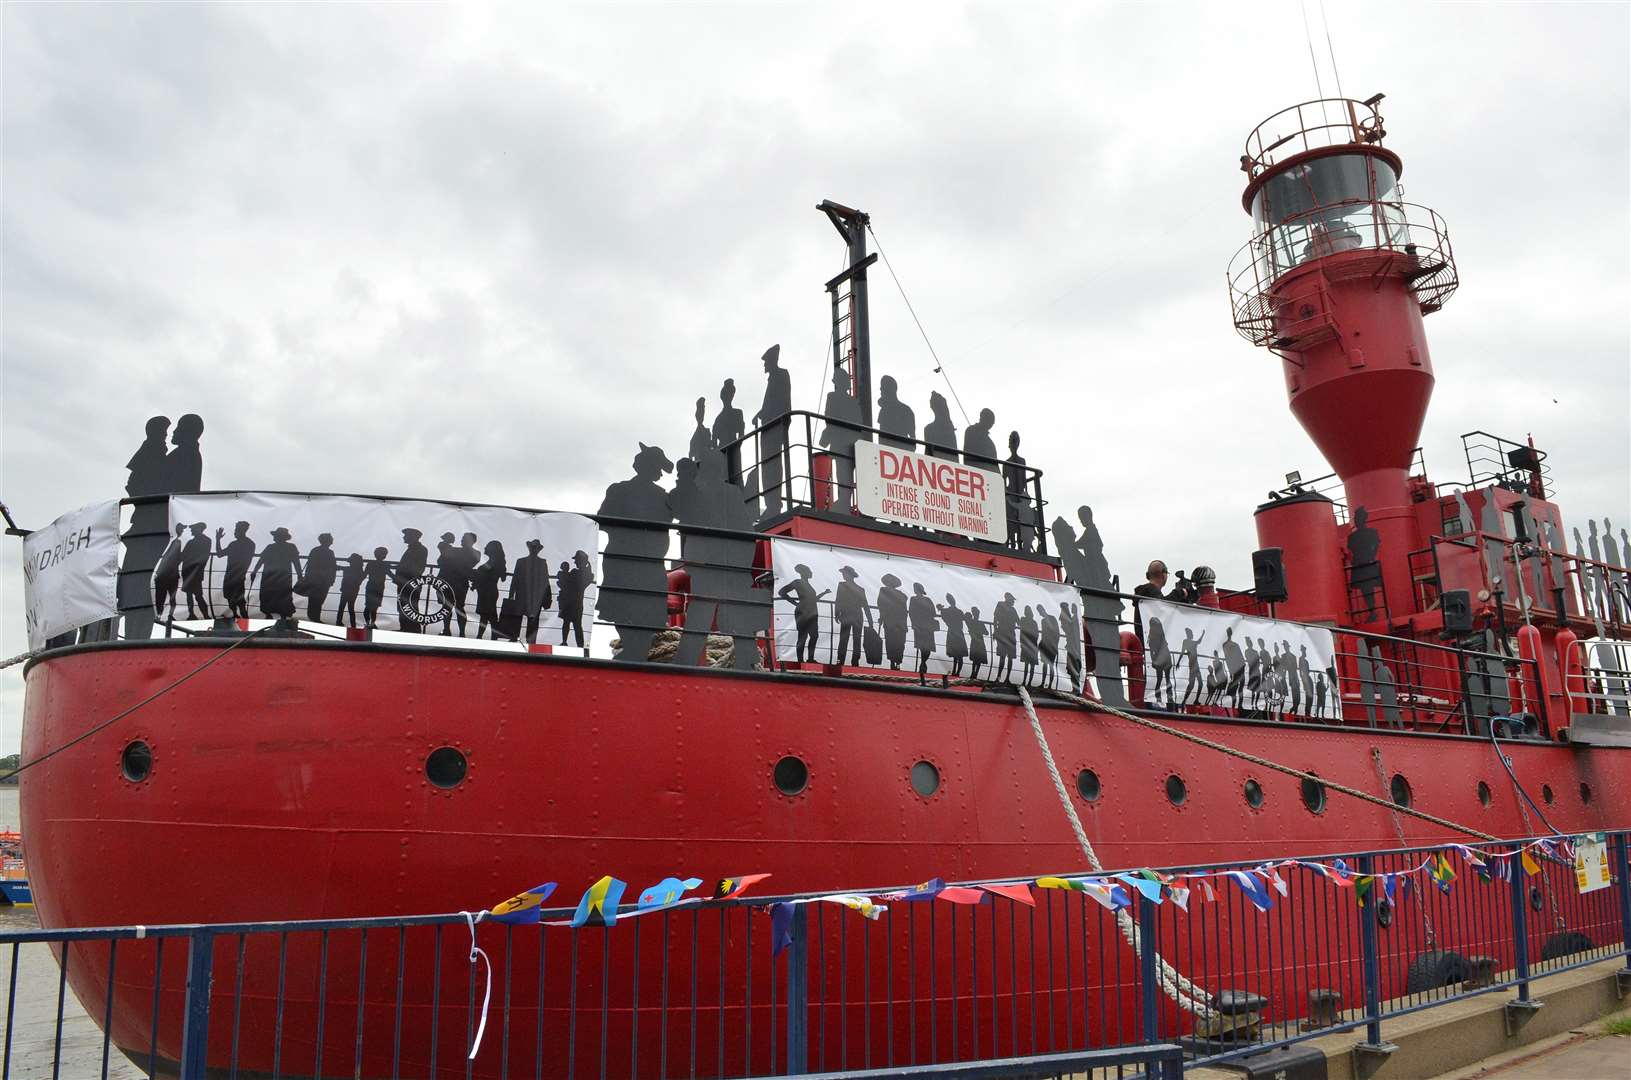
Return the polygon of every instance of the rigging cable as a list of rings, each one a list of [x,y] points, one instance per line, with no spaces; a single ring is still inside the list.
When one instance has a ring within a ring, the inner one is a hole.
[[[179,687],[207,669],[236,649],[277,624],[273,623],[248,633],[179,678],[142,700],[57,747],[35,758],[21,764],[15,769],[0,777],[0,784],[9,781],[25,770],[43,762],[87,739]]]
[[[1307,45],[1316,85],[1316,89],[1321,107],[1322,117],[1329,125],[1329,118],[1326,112],[1325,97],[1318,70],[1316,56],[1312,42],[1311,31],[1306,8],[1306,0],[1298,0],[1305,28],[1305,41]]]
[[[1327,17],[1326,13],[1325,0],[1320,0],[1320,13],[1325,34],[1334,77],[1339,97],[1346,98],[1342,87]]]
[[[885,252],[878,237],[869,222],[866,227],[872,238],[885,265],[935,362],[934,372],[940,374],[964,418],[965,424],[972,422],[956,391],[944,366],[932,344]]]

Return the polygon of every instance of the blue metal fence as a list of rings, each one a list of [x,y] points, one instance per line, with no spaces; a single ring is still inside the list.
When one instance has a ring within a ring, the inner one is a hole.
[[[1626,833],[1609,834],[1614,885],[1581,893],[1573,865],[1535,850],[1526,868],[1520,841],[1482,845],[1484,873],[1452,849],[1425,847],[1341,855],[1358,877],[1340,884],[1310,864],[1334,865],[1337,855],[1280,867],[1256,903],[1225,874],[1261,862],[1168,870],[1190,876],[1187,906],[1135,892],[1136,950],[1113,912],[1084,893],[1036,887],[1033,906],[994,895],[975,905],[894,900],[875,921],[809,895],[700,902],[597,928],[468,924],[465,915],[0,932],[0,962],[10,961],[1,1075],[199,1077],[721,1077],[870,1070],[859,1075],[1061,1075],[1088,1070],[1173,1075],[1182,1063],[1218,1062],[1334,1032],[1363,1029],[1364,1044],[1382,1049],[1387,1019],[1479,994],[1513,991],[1512,1008],[1526,1008],[1533,978],[1625,955],[1631,916]],[[1207,1008],[1180,1008],[1160,985],[1163,961],[1185,976]],[[1419,869],[1443,853],[1457,875],[1446,892]],[[73,1030],[73,994],[98,1028],[93,1046]],[[786,941],[773,949],[771,909],[791,900]],[[37,962],[43,946],[57,963]]]

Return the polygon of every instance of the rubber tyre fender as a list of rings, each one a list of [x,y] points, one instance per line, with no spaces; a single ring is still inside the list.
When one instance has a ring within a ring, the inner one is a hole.
[[[1595,947],[1591,939],[1581,931],[1568,930],[1555,933],[1548,937],[1542,950],[1540,960],[1549,961],[1580,953],[1591,952]]]
[[[1464,956],[1454,951],[1441,950],[1422,953],[1411,962],[1406,973],[1406,992],[1412,994],[1452,986],[1466,981],[1472,975],[1472,968]]]

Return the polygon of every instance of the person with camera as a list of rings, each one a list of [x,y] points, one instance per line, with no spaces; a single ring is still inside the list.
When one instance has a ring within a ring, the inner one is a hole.
[[[1168,579],[1168,568],[1164,562],[1158,559],[1150,562],[1146,572],[1146,582],[1133,589],[1136,596],[1162,600],[1165,596],[1164,589]]]

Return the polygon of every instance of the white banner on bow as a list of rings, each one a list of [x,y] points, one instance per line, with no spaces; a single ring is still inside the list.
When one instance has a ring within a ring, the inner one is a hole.
[[[237,615],[250,618],[293,617],[307,621],[426,634],[475,637],[486,623],[487,636],[587,647],[595,609],[599,531],[594,521],[581,515],[350,496],[245,493],[175,496],[169,500],[170,543],[154,575],[154,594],[163,619],[173,610],[175,619]]]
[[[1142,599],[1137,603],[1140,632],[1144,642],[1145,702],[1153,706],[1211,705],[1311,718],[1340,719],[1341,698],[1335,663],[1335,642],[1331,630],[1303,624],[1248,616],[1197,605]]]
[[[119,539],[119,502],[110,500],[68,513],[24,538],[24,583],[26,631],[30,650],[42,649],[50,638],[117,614]]]
[[[782,661],[887,668],[992,681],[1021,682],[1029,675],[1030,685],[1082,691],[1084,675],[1081,599],[1076,589],[1067,584],[882,553],[775,538],[771,543],[776,594],[773,621],[776,656]]]

